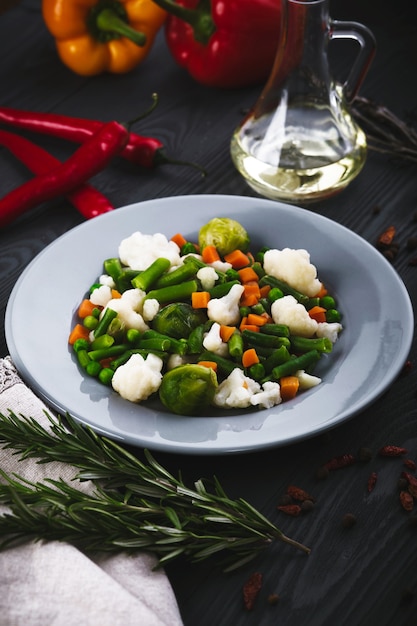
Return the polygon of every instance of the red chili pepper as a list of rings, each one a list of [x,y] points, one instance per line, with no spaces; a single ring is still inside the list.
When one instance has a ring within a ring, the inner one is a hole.
[[[0,107],[0,122],[14,127],[57,137],[78,143],[83,143],[91,138],[105,123],[100,121],[74,117],[51,113],[33,112],[18,110],[4,107]],[[127,144],[119,155],[125,159],[137,165],[147,168],[152,168],[158,165],[169,164],[189,165],[197,168],[195,164],[172,159],[165,155],[163,144],[157,139],[136,134],[131,132]]]
[[[204,0],[153,0],[169,13],[165,31],[167,44],[174,58],[179,65],[187,69],[191,76],[199,82],[208,86],[224,88],[233,88],[246,86],[263,82],[269,77],[275,57],[279,38],[281,3],[275,0]]]
[[[44,149],[25,138],[7,131],[0,130],[0,144],[4,146],[36,175],[48,174],[61,164],[61,162]],[[81,186],[68,193],[68,198],[77,210],[85,217],[89,219],[110,211],[115,208],[106,197],[93,187],[87,184],[82,184]]]
[[[400,494],[400,502],[403,508],[408,512],[409,512],[413,509],[414,505],[414,501],[413,497],[410,493],[405,491],[401,491]]]
[[[42,202],[50,200],[61,195],[66,195],[78,187],[109,164],[112,159],[126,146],[129,138],[129,132],[126,125],[114,121],[106,124],[87,142],[83,144],[63,163],[47,174],[40,175],[32,179],[10,192],[0,200],[0,226],[6,225],[27,210]]]

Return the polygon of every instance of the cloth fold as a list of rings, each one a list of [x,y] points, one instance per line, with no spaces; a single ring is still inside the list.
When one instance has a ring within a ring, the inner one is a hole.
[[[175,596],[163,569],[154,570],[157,560],[152,555],[141,553],[133,555],[122,553],[89,557],[72,545],[55,541],[29,542],[0,552],[0,625],[10,626],[181,626],[182,622]],[[22,381],[10,357],[0,358],[0,412],[6,415],[10,412],[32,417],[48,429],[49,423],[44,411],[54,414]],[[16,473],[31,481],[42,481],[45,477],[70,481],[76,473],[76,469],[68,464],[56,462],[37,464],[35,458],[22,461],[10,449],[0,449],[0,468],[9,474]],[[92,484],[87,481],[76,485],[81,490],[92,490]],[[0,507],[0,514],[6,511],[6,507]]]

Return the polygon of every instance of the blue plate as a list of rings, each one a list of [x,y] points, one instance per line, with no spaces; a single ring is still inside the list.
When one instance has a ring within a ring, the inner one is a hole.
[[[135,446],[170,452],[197,454],[220,454],[246,452],[288,444],[327,430],[357,414],[380,396],[395,379],[407,359],[413,336],[413,311],[405,286],[393,268],[374,247],[346,228],[324,217],[303,209],[267,200],[248,197],[213,195],[190,195],[151,200],[130,205],[84,223],[61,236],[34,259],[16,283],[7,306],[5,325],[9,352],[23,379],[51,408],[61,413],[67,412],[99,433]],[[117,256],[119,241],[136,231],[151,234],[162,231],[168,238],[178,232],[196,241],[199,228],[210,219],[217,216],[231,217],[241,222],[249,232],[254,250],[262,246],[301,248],[307,249],[321,279],[336,298],[343,317],[344,329],[330,356],[320,362],[318,373],[324,381],[318,386],[301,394],[294,400],[268,410],[219,412],[215,410],[205,417],[182,417],[166,412],[156,400],[139,405],[126,401],[94,379],[83,376],[75,363],[67,342],[77,308],[85,292],[102,272],[104,258]]]

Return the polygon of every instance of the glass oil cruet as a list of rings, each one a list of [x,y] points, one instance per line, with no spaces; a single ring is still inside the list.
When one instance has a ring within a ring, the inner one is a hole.
[[[259,194],[271,199],[294,203],[307,203],[329,197],[345,188],[361,171],[366,157],[366,136],[349,113],[349,106],[357,93],[375,53],[375,40],[371,31],[360,23],[333,20],[329,17],[328,0],[282,0],[281,28],[277,52],[271,75],[256,104],[233,134],[231,145],[231,154],[233,162],[248,184]],[[328,42],[340,38],[355,39],[360,46],[345,84],[336,83],[331,75],[328,56]]]

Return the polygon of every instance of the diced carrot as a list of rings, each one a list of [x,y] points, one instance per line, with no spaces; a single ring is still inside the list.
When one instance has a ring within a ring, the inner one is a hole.
[[[223,342],[227,343],[237,328],[234,326],[220,325],[220,336]]]
[[[285,401],[292,399],[296,396],[299,388],[299,379],[295,376],[284,376],[279,380],[280,388],[280,392],[282,400]]]
[[[72,330],[69,336],[69,344],[72,345],[79,339],[88,339],[90,331],[84,326],[81,324],[76,324]]]
[[[262,326],[267,323],[268,319],[264,316],[259,314],[249,313],[247,317],[247,323],[251,325]]]
[[[191,303],[193,308],[196,309],[207,308],[208,303],[210,299],[210,293],[206,291],[196,291],[198,292],[193,292],[191,295]]]
[[[242,297],[240,301],[241,306],[245,306],[250,307],[255,305],[258,303],[259,299],[255,294],[250,294]]]
[[[112,300],[113,299],[118,299],[122,297],[122,295],[119,291],[115,289],[111,289]]]
[[[249,348],[243,352],[242,359],[242,364],[244,368],[248,368],[255,364],[259,363],[259,358],[254,348]]]
[[[260,288],[260,297],[262,298],[267,297],[268,294],[271,289],[270,285],[265,285],[261,287]]]
[[[104,368],[110,367],[111,362],[114,360],[114,357],[107,357],[101,360],[100,361],[100,365]]]
[[[328,291],[324,285],[323,283],[321,287],[321,288],[317,294],[315,294],[315,297],[321,298],[327,295],[328,293]]]
[[[258,282],[259,278],[257,274],[252,268],[253,267],[246,267],[241,269],[237,270],[239,275],[240,280],[242,284],[252,281]]]
[[[260,327],[255,325],[241,322],[239,329],[241,331],[245,330],[249,330],[255,332],[259,332]]]
[[[203,361],[198,361],[198,365],[209,368],[214,369],[212,370],[217,371],[218,365],[216,362],[207,360],[201,360]]]
[[[240,302],[242,306],[251,306],[255,305],[259,301],[260,295],[260,290],[259,285],[256,281],[251,281],[243,285],[244,289]]]
[[[93,311],[93,310],[98,307],[90,300],[86,298],[81,303],[78,309],[78,316],[82,319],[90,315],[92,315]]]
[[[250,263],[249,257],[239,249],[237,249],[225,255],[224,258],[225,261],[231,264],[234,269],[240,269],[249,265]]]
[[[180,233],[176,233],[171,237],[171,241],[172,241],[177,244],[180,249],[187,243],[187,241],[184,236]]]
[[[311,318],[315,320],[319,323],[326,322],[326,309],[322,307],[318,306],[314,306],[310,309],[309,309],[308,313],[310,317]]]
[[[202,258],[204,262],[208,264],[221,260],[218,252],[216,247],[213,245],[208,245],[203,248],[203,249],[201,253]]]

